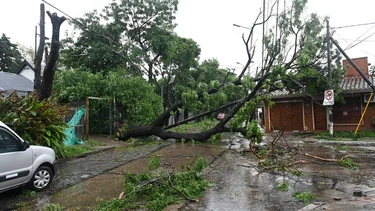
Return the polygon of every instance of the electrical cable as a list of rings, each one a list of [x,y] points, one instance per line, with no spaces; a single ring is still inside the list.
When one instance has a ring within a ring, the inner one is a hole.
[[[370,25],[374,25],[375,23],[375,22],[369,22],[371,23],[366,23],[358,24],[348,25],[336,27],[332,27],[332,29],[339,29],[353,27],[363,26]]]
[[[350,47],[350,48],[344,50],[346,50],[350,49],[358,45],[366,40],[372,36],[375,35],[375,32],[371,34],[362,40],[361,40],[357,43],[351,46]]]
[[[358,42],[357,44],[353,44],[356,42],[361,38],[368,32],[375,27],[375,25],[371,27],[367,30],[354,41],[348,46],[343,50],[348,50],[362,42],[367,39],[367,38],[363,40]]]
[[[351,44],[346,40],[349,40],[341,37],[343,36],[340,36],[337,32],[336,34],[340,39],[337,40],[342,40],[346,42],[347,44]],[[372,54],[367,52],[367,51],[362,50],[364,49],[360,49],[362,52],[371,56],[375,57],[375,55]],[[375,42],[375,40],[373,41],[366,41],[369,42]]]

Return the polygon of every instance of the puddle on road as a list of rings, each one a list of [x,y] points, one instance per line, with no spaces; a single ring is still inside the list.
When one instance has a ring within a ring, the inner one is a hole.
[[[248,148],[249,141],[239,138],[236,139],[229,139],[225,142],[227,149],[232,149],[214,163],[214,169],[209,175],[209,179],[216,185],[209,189],[203,199],[198,203],[191,203],[180,209],[180,211],[195,210],[267,210],[271,211],[282,210],[298,210],[303,208],[307,205],[303,202],[294,198],[293,194],[297,192],[312,192],[316,197],[314,201],[328,203],[337,203],[337,200],[343,200],[342,203],[335,204],[336,208],[330,210],[357,210],[358,206],[363,210],[372,210],[363,207],[372,207],[372,197],[364,198],[368,204],[364,204],[362,200],[354,197],[352,193],[358,189],[368,194],[375,194],[374,183],[375,175],[373,162],[374,158],[370,153],[357,155],[353,153],[353,160],[360,164],[359,170],[349,170],[333,162],[325,162],[302,156],[300,158],[310,161],[298,167],[303,171],[304,175],[299,177],[288,175],[284,178],[282,173],[258,171],[254,157],[249,154],[240,157],[238,151]],[[311,155],[329,159],[339,159],[348,154],[346,151],[339,151],[336,147],[310,143],[296,142],[291,144],[298,145]],[[288,191],[281,191],[276,188],[283,181],[287,182],[288,186]],[[353,201],[350,207],[345,203],[349,201]],[[355,152],[355,147],[349,153]],[[357,200],[360,205],[356,204]],[[345,208],[346,205],[349,209]]]

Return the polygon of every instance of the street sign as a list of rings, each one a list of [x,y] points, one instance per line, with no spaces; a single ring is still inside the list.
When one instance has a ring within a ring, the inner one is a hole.
[[[334,90],[330,89],[331,90],[326,90],[324,93],[324,98],[323,105],[325,106],[329,106],[334,105]]]

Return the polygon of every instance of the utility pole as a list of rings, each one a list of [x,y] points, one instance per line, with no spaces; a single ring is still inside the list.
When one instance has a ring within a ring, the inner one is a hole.
[[[329,77],[330,88],[334,88],[332,86],[332,76],[331,57],[331,43],[330,36],[331,38],[330,30],[329,21],[330,20],[326,19],[327,27],[327,33],[326,37],[327,45],[327,59],[328,65],[327,65]],[[328,107],[328,116],[329,124],[328,122],[329,129],[329,133],[332,138],[333,134],[333,109],[331,105],[329,106]]]
[[[265,0],[263,0],[263,23],[262,28],[263,26],[262,35],[262,65],[261,63],[262,67],[261,65],[262,70],[262,74],[263,74],[264,60],[264,44],[265,28],[265,18],[266,20],[265,14],[266,10],[265,12]]]
[[[358,65],[353,62],[353,61],[345,52],[337,42],[337,41],[330,37],[330,39],[332,42],[342,54],[349,62],[355,69],[360,75],[369,86],[375,91],[375,87],[374,85],[363,72],[358,66]]]
[[[36,65],[36,61],[37,63],[36,59],[37,49],[37,34],[38,36],[37,29],[38,29],[36,25],[35,28],[35,32],[34,43],[35,41],[34,45],[35,43],[34,48],[34,59],[33,57],[34,63],[34,68]]]

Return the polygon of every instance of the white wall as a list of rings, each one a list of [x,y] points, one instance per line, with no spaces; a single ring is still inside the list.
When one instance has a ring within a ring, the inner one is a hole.
[[[34,81],[35,75],[34,71],[28,66],[26,66],[20,73],[19,75],[21,75],[27,78],[32,81]]]

